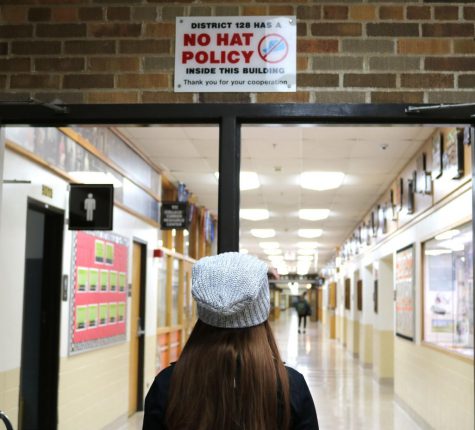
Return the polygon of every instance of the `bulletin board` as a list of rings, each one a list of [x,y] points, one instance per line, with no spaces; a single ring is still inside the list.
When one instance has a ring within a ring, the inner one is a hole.
[[[129,240],[121,236],[108,232],[100,232],[80,231],[73,234],[70,293],[69,338],[69,353],[72,354],[102,347],[114,343],[126,341],[127,289],[127,279]]]
[[[395,266],[396,311],[396,335],[409,340],[414,340],[415,332],[415,308],[414,304],[415,300],[414,252],[414,244],[400,250],[396,253]]]

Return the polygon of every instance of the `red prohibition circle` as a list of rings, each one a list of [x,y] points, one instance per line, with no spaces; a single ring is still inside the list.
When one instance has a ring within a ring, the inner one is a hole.
[[[272,33],[265,36],[260,39],[258,46],[258,53],[259,55],[265,62],[270,63],[278,63],[284,60],[288,54],[289,49],[288,44],[285,38],[281,35],[276,33]],[[280,39],[280,41],[274,45],[272,49],[265,55],[262,54],[261,47],[262,45],[266,39],[270,38],[271,37],[272,37]],[[283,43],[285,46],[285,51],[281,58],[272,61],[267,59],[267,56],[278,46]]]

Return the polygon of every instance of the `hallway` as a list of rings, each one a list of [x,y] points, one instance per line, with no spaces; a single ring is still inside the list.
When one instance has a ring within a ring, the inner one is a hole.
[[[395,401],[392,387],[378,384],[373,378],[371,369],[365,369],[359,365],[337,341],[324,338],[319,324],[309,322],[306,334],[298,334],[297,327],[298,321],[296,313],[291,309],[281,313],[279,321],[272,323],[281,354],[286,364],[295,368],[304,375],[310,388],[316,405],[320,429],[345,430],[380,430],[394,430],[398,429],[413,430],[421,429]],[[135,414],[121,430],[141,430],[142,414]]]

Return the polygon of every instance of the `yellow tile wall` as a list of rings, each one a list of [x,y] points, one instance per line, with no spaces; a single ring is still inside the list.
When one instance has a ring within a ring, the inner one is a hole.
[[[59,400],[58,409],[58,428],[62,430],[81,430],[91,428],[101,428],[127,414],[128,408],[129,343],[122,344],[61,359],[60,366]]]
[[[370,324],[360,324],[360,334],[359,353],[359,357],[360,361],[365,367],[372,365],[373,361],[373,326]]]
[[[413,410],[435,429],[473,430],[475,428],[474,421],[474,390],[473,363],[465,361],[435,350],[396,338],[395,343],[395,393]]]
[[[373,372],[376,379],[382,382],[386,382],[394,377],[394,361],[399,359],[394,357],[394,335],[392,331],[382,331],[374,329],[373,332]]]

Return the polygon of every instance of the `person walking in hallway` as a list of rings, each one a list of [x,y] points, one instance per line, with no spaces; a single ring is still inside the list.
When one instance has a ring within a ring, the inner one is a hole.
[[[192,268],[192,294],[197,303],[198,319],[178,361],[161,371],[155,379],[146,397],[144,415],[143,430],[319,430],[315,406],[308,386],[302,374],[283,363],[268,321],[270,306],[270,298],[266,264],[255,257],[235,252],[229,252],[199,260]]]
[[[311,315],[311,309],[309,304],[307,300],[305,299],[306,293],[303,293],[299,298],[295,306],[298,314],[298,332],[300,335],[301,331],[301,324],[303,320],[303,333],[307,332],[306,331],[307,320],[307,316]]]

